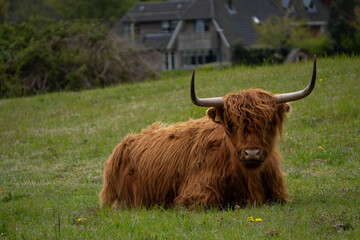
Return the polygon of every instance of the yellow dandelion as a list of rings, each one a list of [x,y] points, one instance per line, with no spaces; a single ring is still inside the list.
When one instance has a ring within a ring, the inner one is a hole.
[[[322,146],[318,146],[319,151],[320,150],[323,150],[324,148]]]
[[[321,82],[324,80],[321,78],[318,80]]]
[[[77,218],[76,221],[78,221],[78,222],[82,220],[81,218]]]
[[[262,219],[260,218],[256,218],[255,221],[258,222],[262,222]]]
[[[0,193],[4,193],[5,191],[4,190],[0,190]]]
[[[252,222],[254,221],[253,217],[248,217],[248,219],[251,223]]]

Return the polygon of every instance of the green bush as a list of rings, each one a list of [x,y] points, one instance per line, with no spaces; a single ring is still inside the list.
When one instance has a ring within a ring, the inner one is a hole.
[[[258,39],[257,44],[262,45],[274,46],[276,47],[281,46],[288,45],[288,39],[294,30],[293,26],[291,24],[295,19],[287,16],[281,17],[273,14],[264,21],[259,25],[255,24],[253,25],[258,35]]]
[[[284,49],[297,48],[304,49],[308,51],[312,54],[320,55],[320,56],[332,54],[334,51],[333,46],[333,42],[330,36],[326,34],[320,33],[315,37],[311,34],[310,30],[306,25],[306,21],[297,21],[296,19],[287,17],[288,16],[282,17],[274,15],[270,17],[260,25],[255,25],[254,27],[257,32],[259,37],[258,44],[275,47],[284,46]],[[298,24],[291,24],[295,22]]]
[[[350,54],[360,54],[360,30],[356,32],[355,32],[353,37],[347,36],[344,35],[341,39],[340,42],[340,49],[344,52]]]
[[[294,31],[289,40],[289,45],[293,48],[297,48],[304,49],[310,52],[311,54],[321,56],[329,55],[333,53],[333,44],[331,39],[329,35],[323,33],[319,33],[316,37],[313,37],[310,32],[305,27],[301,28],[298,27],[298,31]]]
[[[360,2],[356,0],[337,0],[332,3],[330,7],[329,16],[328,27],[328,31],[333,41],[334,45],[334,49],[336,53],[360,54],[360,44],[359,40],[360,36]]]
[[[289,48],[285,46],[280,46],[274,47],[268,46],[254,45],[247,48],[248,52],[249,59],[248,60],[249,64],[253,65],[264,64],[272,64],[279,63],[283,62],[286,56],[289,52],[290,50]]]
[[[245,48],[241,41],[236,41],[231,47],[231,60],[234,65],[239,64],[252,65],[271,64],[283,62],[283,61],[290,50],[288,47],[284,46],[273,47],[271,46],[253,45]]]
[[[248,52],[243,44],[241,40],[237,40],[239,41],[235,41],[231,46],[231,62],[234,64],[247,64],[248,54]]]
[[[88,22],[81,20],[56,22],[46,19],[37,18],[20,24],[14,24],[8,23],[0,25],[0,97],[16,97],[62,90],[78,90],[86,88],[91,88],[126,82],[137,82],[156,73],[140,58],[141,49],[136,51],[115,35],[104,25],[94,22]]]

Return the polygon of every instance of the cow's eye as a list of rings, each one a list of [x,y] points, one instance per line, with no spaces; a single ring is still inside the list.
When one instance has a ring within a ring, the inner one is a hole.
[[[229,120],[227,124],[227,128],[230,134],[231,133],[233,132],[234,124],[230,121]]]
[[[275,124],[273,121],[268,121],[267,125],[267,129],[269,130],[273,129],[273,128]]]

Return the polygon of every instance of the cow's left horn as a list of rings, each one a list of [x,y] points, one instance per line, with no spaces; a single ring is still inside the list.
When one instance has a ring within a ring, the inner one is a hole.
[[[294,101],[301,99],[306,97],[311,93],[315,86],[316,74],[316,55],[314,56],[313,73],[311,81],[308,86],[304,89],[300,91],[282,94],[279,94],[275,95],[276,102],[277,104]]]
[[[193,70],[193,72],[191,82],[191,98],[193,103],[198,106],[207,107],[221,107],[224,105],[224,101],[222,97],[206,98],[197,98],[196,94],[195,93],[195,85],[194,81],[195,75],[195,70]]]

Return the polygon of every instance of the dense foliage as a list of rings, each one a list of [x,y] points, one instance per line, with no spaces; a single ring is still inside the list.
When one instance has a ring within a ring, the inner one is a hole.
[[[25,96],[40,93],[63,90],[76,90],[114,84],[124,82],[136,82],[154,76],[156,70],[149,64],[145,62],[144,52],[149,56],[149,51],[130,45],[111,32],[111,28],[136,1],[131,0],[21,0],[0,0],[0,98],[9,97]]]
[[[255,29],[259,37],[257,44],[245,47],[240,40],[234,43],[233,43],[231,51],[233,64],[241,64],[239,63],[254,65],[266,63],[280,63],[284,60],[291,49],[296,48],[304,49],[312,54],[316,54],[321,56],[331,54],[333,51],[332,43],[330,38],[327,34],[319,33],[316,37],[312,36],[309,30],[301,22],[297,25],[293,26],[291,23],[296,20],[288,17],[280,17],[274,15],[270,17],[260,25],[254,25]]]
[[[283,62],[286,56],[290,51],[289,47],[285,45],[274,46],[262,45],[257,45],[245,47],[241,41],[237,41],[232,44],[231,49],[231,60],[233,64],[259,65],[264,64],[270,64],[279,63]]]
[[[61,21],[57,22],[40,18],[36,18],[20,24],[9,23],[0,25],[0,97],[26,96],[33,94],[64,90],[77,90],[85,88],[90,88],[124,82],[136,82],[155,73],[140,57],[141,49],[133,48],[110,32],[109,28],[98,23],[78,20],[72,21]]]
[[[322,55],[330,55],[334,53],[360,54],[360,2],[353,0],[339,0],[337,1],[333,1],[329,10],[330,12],[328,20],[327,32],[313,36],[307,28],[305,24],[300,22],[294,26],[290,24],[296,20],[286,16],[284,17],[272,16],[259,26],[257,24],[255,27],[259,35],[259,43],[272,46],[286,45],[295,48],[303,48],[309,51],[313,54]]]
[[[99,20],[109,25],[112,25],[116,23],[137,0],[10,0],[0,0],[0,11],[0,15],[7,15],[6,19],[11,22],[20,23],[26,21],[35,16],[41,16],[57,20],[64,19],[70,20],[77,19],[84,19]],[[7,12],[1,12],[2,8]]]
[[[260,25],[256,25],[254,26],[259,36],[258,44],[261,45],[277,47],[281,46],[285,46],[289,48],[303,48],[307,50],[313,54],[322,55],[328,54],[332,52],[332,43],[328,34],[320,33],[315,36],[313,36],[308,28],[304,22],[299,22],[292,18],[287,16],[281,17],[274,15],[270,17]],[[297,25],[293,25],[292,22],[297,22]]]
[[[360,54],[360,1],[350,0],[337,0],[332,3],[330,7],[330,13],[328,25],[328,30],[330,34],[334,44],[334,48],[336,52],[355,53]]]
[[[240,41],[234,43],[231,50],[233,64],[257,64],[278,62],[284,59],[289,50],[293,48],[298,48],[307,50],[311,54],[315,54],[319,56],[325,56],[342,53],[351,54],[360,54],[360,2],[353,0],[338,0],[331,3],[327,30],[326,34],[321,32],[314,37],[304,22],[299,22],[294,18],[287,16],[282,17],[274,15],[270,17],[259,25],[253,25],[259,37],[258,42],[255,46],[244,47]],[[292,24],[297,21],[296,25]]]
[[[54,9],[57,14],[63,18],[68,19],[76,19],[80,18],[87,19],[97,19],[107,23],[107,24],[112,25],[116,23],[126,12],[135,2],[134,0],[46,0],[50,6]]]

